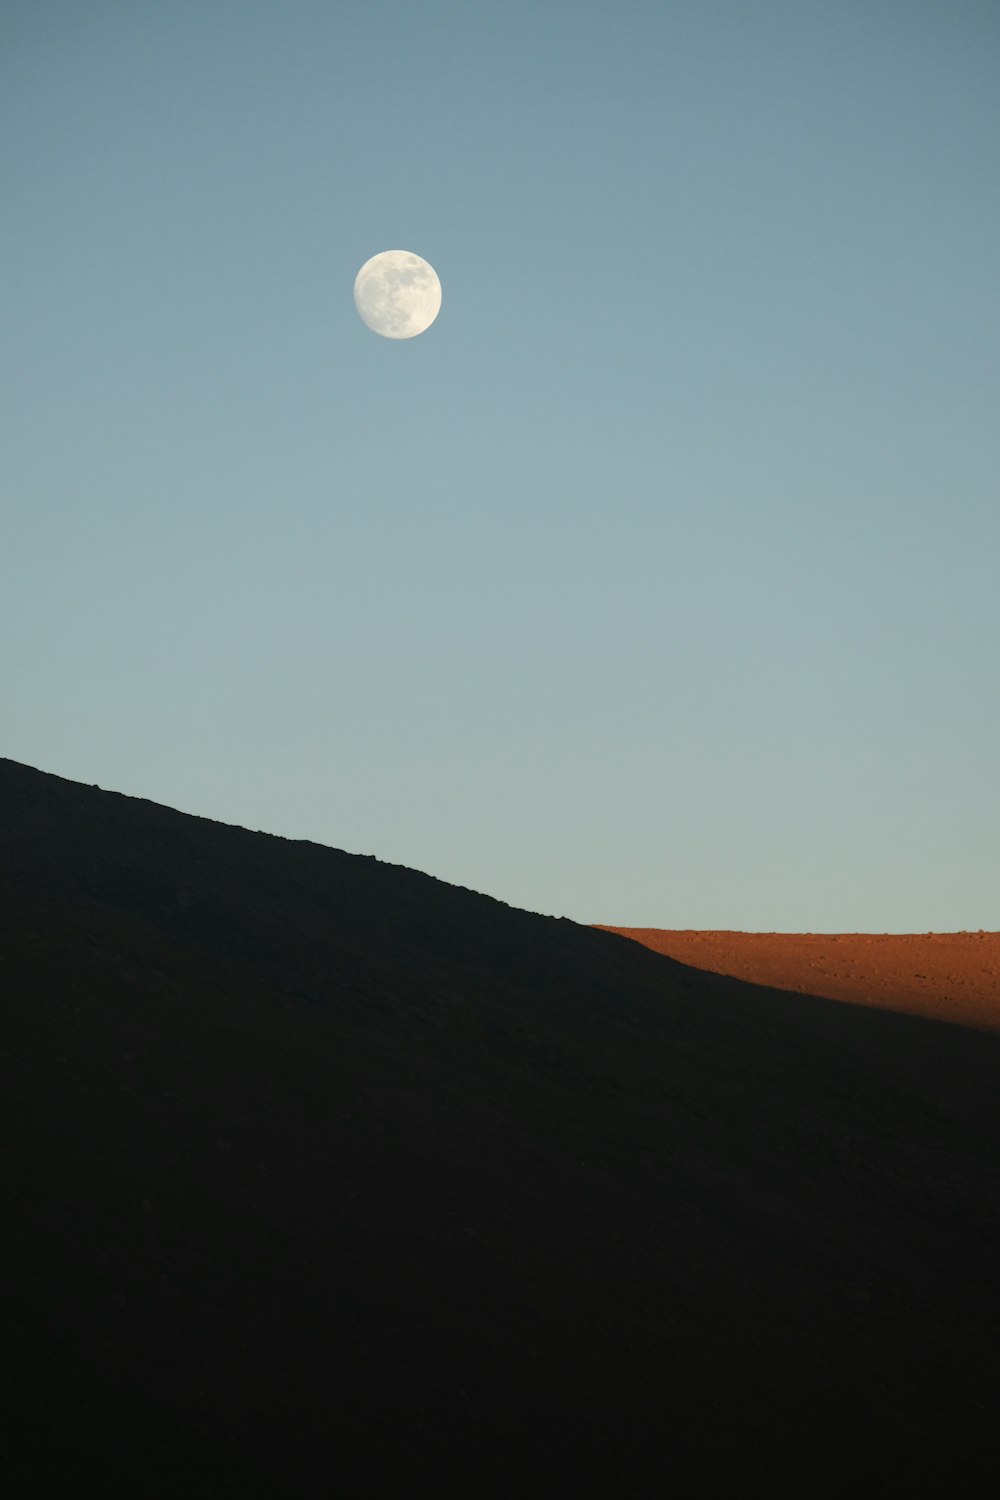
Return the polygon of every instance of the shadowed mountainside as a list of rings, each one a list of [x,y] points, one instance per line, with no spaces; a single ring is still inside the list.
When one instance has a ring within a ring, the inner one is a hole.
[[[787,990],[858,1004],[890,1009],[993,1031],[1000,1031],[1000,932],[901,934],[808,934],[675,930],[600,926],[598,930],[616,932],[678,961],[706,971]]]
[[[0,760],[0,943],[5,1039],[7,1274],[4,1462],[25,1493],[51,1479],[115,1493],[310,1495],[659,1495],[681,1463],[762,1476],[782,1468],[808,1488],[835,1462],[920,1463],[926,1481],[953,1484],[992,1448],[1000,1274],[1000,1039],[933,1022],[790,995],[695,971],[613,934],[529,914],[397,866],[202,820]]]

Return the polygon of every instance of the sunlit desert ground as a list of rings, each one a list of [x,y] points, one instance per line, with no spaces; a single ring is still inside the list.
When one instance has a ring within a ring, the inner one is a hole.
[[[1000,931],[912,934],[803,934],[609,927],[602,930],[614,931],[695,968],[773,987],[855,1004],[900,1011],[984,1029],[1000,1030]]]

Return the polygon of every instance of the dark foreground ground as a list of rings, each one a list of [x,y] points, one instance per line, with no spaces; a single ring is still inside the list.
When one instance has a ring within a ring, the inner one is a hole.
[[[521,912],[399,867],[216,824],[0,761],[0,979],[3,1008],[5,1302],[2,1464],[17,1493],[135,1495],[514,1496],[702,1494],[725,1472],[730,1488],[801,1494],[919,1480],[927,1493],[984,1493],[975,1468],[995,1453],[1000,1327],[1000,1038],[943,1024],[773,991],[685,968],[622,937]]]

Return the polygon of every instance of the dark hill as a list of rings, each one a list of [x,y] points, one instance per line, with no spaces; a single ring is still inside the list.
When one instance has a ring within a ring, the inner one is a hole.
[[[919,1464],[927,1485],[956,1484],[990,1447],[1000,1366],[1000,1037],[769,990],[689,969],[612,934],[528,914],[400,867],[214,823],[0,761],[0,976],[4,1008],[6,1466],[25,1495],[51,1482],[112,1495],[638,1495],[666,1494],[681,1463],[697,1463],[704,1482],[726,1462],[757,1484],[781,1465],[810,1493],[834,1465]]]

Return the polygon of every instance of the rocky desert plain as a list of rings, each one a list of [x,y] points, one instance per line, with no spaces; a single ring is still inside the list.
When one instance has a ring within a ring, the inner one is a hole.
[[[870,933],[834,934],[680,930],[601,926],[691,967],[757,984],[852,1004],[882,1008],[988,1030],[1000,1030],[1000,933],[987,931],[902,934]]]

